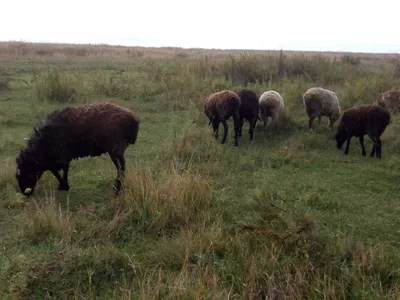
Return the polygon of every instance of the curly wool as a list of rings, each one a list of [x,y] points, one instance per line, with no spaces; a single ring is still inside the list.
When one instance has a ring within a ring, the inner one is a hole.
[[[380,106],[371,104],[372,105],[361,105],[350,108],[344,111],[337,129],[337,132],[335,138],[337,142],[337,147],[341,148],[344,142],[347,141],[345,154],[348,154],[350,141],[352,137],[360,137],[360,144],[362,148],[362,155],[365,156],[366,152],[364,145],[364,135],[368,135],[372,140],[374,144],[370,157],[374,156],[376,150],[377,157],[381,157],[381,142],[380,137],[388,126],[391,120],[389,112]]]
[[[261,119],[264,121],[264,128],[265,128],[268,122],[268,118],[271,117],[273,121],[277,120],[281,112],[283,111],[284,107],[284,102],[283,98],[278,92],[271,90],[265,92],[260,96],[259,101],[259,107]]]
[[[67,174],[69,166],[71,160],[90,156],[93,157],[108,153],[116,166],[121,178],[125,167],[124,152],[128,145],[136,143],[140,120],[138,116],[128,109],[117,105],[105,102],[97,102],[89,104],[68,107],[63,109],[54,111],[41,121],[36,128],[25,149],[21,150],[16,160],[17,164],[17,177],[22,193],[28,188],[33,190],[34,186],[44,171],[50,170],[60,182],[59,189],[65,190],[69,189]],[[60,168],[64,170],[64,179],[57,173]]]
[[[336,94],[332,91],[325,89],[321,87],[314,87],[307,90],[303,95],[303,103],[306,108],[306,112],[310,120],[309,125],[310,130],[311,128],[313,119],[323,116],[329,117],[330,121],[330,128],[339,119],[341,114],[341,110],[339,100]]]
[[[239,111],[241,103],[241,99],[235,92],[228,90],[225,90],[213,93],[206,97],[203,108],[203,113],[207,116],[209,120],[209,124],[213,123],[214,136],[218,139],[218,133],[219,125],[222,121],[224,128],[224,136],[221,143],[225,143],[228,131],[228,127],[226,122],[229,118],[233,117],[235,136],[235,146],[238,146],[239,126],[239,121],[240,115]]]
[[[253,140],[254,133],[254,129],[258,118],[259,108],[259,100],[255,92],[251,90],[247,89],[242,89],[238,94],[241,100],[240,111],[239,109],[240,117],[240,125],[239,136],[243,135],[242,134],[242,128],[245,119],[249,122],[249,128],[250,140]]]

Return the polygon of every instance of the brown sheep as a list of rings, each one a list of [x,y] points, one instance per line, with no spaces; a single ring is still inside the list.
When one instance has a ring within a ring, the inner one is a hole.
[[[314,87],[307,90],[303,95],[303,102],[306,108],[306,112],[309,118],[309,130],[312,130],[313,120],[318,117],[318,124],[320,125],[322,116],[327,116],[330,120],[329,127],[333,128],[334,123],[339,119],[341,114],[341,110],[338,98],[334,92],[320,87]]]
[[[240,117],[240,123],[239,136],[242,136],[242,128],[245,120],[249,121],[249,128],[250,140],[253,140],[255,126],[258,119],[259,106],[259,102],[256,93],[248,89],[242,89],[238,94],[241,100],[240,111],[239,109]]]
[[[345,110],[340,121],[335,138],[337,143],[337,147],[339,150],[347,139],[347,143],[345,151],[346,156],[349,152],[350,139],[354,136],[359,138],[360,143],[362,150],[362,155],[366,157],[366,151],[364,145],[364,135],[367,134],[374,143],[370,156],[372,157],[376,154],[378,158],[381,158],[382,143],[380,137],[383,133],[390,122],[390,115],[387,110],[377,105],[359,105]]]
[[[397,113],[400,108],[400,90],[389,90],[379,95],[378,98],[375,103],[386,109],[394,114]]]
[[[235,146],[238,146],[238,142],[240,122],[240,116],[239,112],[241,101],[240,97],[232,91],[228,90],[225,90],[217,92],[211,94],[205,99],[204,104],[204,114],[208,117],[209,121],[209,125],[212,124],[214,132],[213,131],[213,136],[218,139],[219,124],[222,123],[224,127],[224,134],[223,138],[221,142],[223,144],[226,142],[228,130],[227,120],[231,117],[233,118],[234,127],[235,135]]]
[[[67,107],[63,109],[54,111],[45,118],[40,123],[34,130],[33,136],[29,139],[27,147],[21,151],[16,159],[17,167],[16,176],[21,192],[27,196],[32,195],[36,184],[44,172],[50,170],[59,182],[59,190],[69,190],[68,173],[70,162],[75,159],[89,156],[93,157],[108,153],[117,170],[117,176],[114,187],[117,194],[120,190],[124,176],[125,168],[124,152],[129,145],[136,143],[140,119],[130,110],[117,105],[105,102],[98,102],[84,105]],[[59,173],[59,169],[63,169],[63,178]]]
[[[265,129],[268,123],[268,117],[271,117],[273,121],[276,121],[283,110],[284,108],[284,101],[282,97],[278,92],[271,90],[265,92],[260,96],[259,101],[259,106],[261,118],[263,121],[263,127],[265,131]]]

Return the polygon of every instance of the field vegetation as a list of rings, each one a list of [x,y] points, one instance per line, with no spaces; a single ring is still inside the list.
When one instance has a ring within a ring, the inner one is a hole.
[[[390,89],[400,89],[400,56],[395,54],[305,53],[286,51],[226,51],[218,50],[37,44],[10,42],[0,44],[0,262],[0,299],[400,299],[400,136],[400,119],[395,115],[382,137],[383,145],[382,159],[363,157],[357,139],[353,140],[349,155],[337,149],[327,118],[310,134],[307,129],[307,119],[301,96],[311,86],[322,86],[336,92],[344,109],[363,103],[373,103],[380,93]],[[115,168],[108,157],[86,158],[71,163],[69,192],[56,191],[57,183],[51,173],[44,173],[32,198],[21,197],[15,178],[15,158],[39,120],[55,109],[104,99],[132,109],[142,118],[137,142],[126,151],[127,170],[124,193],[115,198],[111,187],[115,177]],[[247,122],[237,148],[233,147],[233,124],[229,121],[228,142],[224,146],[212,139],[212,130],[202,111],[203,100],[208,94],[223,89],[241,90],[244,86],[260,94],[269,89],[277,90],[284,98],[285,110],[279,121],[263,133],[261,121],[257,124],[253,143],[249,139]],[[366,139],[367,152],[373,143]]]

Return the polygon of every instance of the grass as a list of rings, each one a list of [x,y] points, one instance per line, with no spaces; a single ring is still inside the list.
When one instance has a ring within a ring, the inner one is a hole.
[[[1,96],[9,100],[0,102],[0,226],[0,299],[400,299],[400,239],[399,172],[400,120],[396,115],[383,135],[383,156],[381,160],[362,157],[357,140],[352,141],[348,157],[337,149],[326,120],[312,133],[307,133],[307,120],[301,98],[302,93],[311,86],[322,85],[337,92],[343,109],[362,103],[372,103],[383,90],[400,87],[395,55],[362,54],[273,52],[128,48],[124,47],[1,43],[0,48],[0,68],[3,72]],[[15,158],[35,124],[49,112],[71,104],[91,102],[97,99],[104,99],[133,109],[142,119],[137,143],[126,151],[127,170],[124,194],[115,199],[111,187],[117,172],[108,156],[75,160],[70,167],[70,192],[58,192],[56,180],[48,173],[44,174],[32,198],[21,197],[15,179]],[[268,89],[278,90],[285,99],[285,111],[278,123],[265,133],[257,124],[254,141],[250,142],[246,124],[238,148],[233,148],[232,121],[226,146],[214,141],[202,110],[202,100],[211,92],[225,88],[237,90],[246,85],[259,94]],[[372,143],[368,140],[365,145],[371,150]]]

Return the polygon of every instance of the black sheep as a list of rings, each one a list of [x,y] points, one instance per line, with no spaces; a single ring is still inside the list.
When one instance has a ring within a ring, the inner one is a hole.
[[[259,118],[258,113],[259,115],[259,101],[256,93],[248,89],[242,89],[238,94],[241,100],[240,111],[239,109],[240,117],[240,121],[239,136],[242,136],[242,128],[245,120],[249,121],[249,128],[250,140],[253,140],[255,126],[257,121]]]
[[[32,195],[37,182],[45,171],[50,170],[59,182],[58,190],[69,191],[68,175],[69,165],[72,160],[89,156],[93,157],[108,153],[117,170],[117,176],[114,186],[117,195],[120,191],[125,171],[125,163],[124,152],[129,145],[136,143],[140,120],[131,110],[104,101],[95,103],[68,107],[51,113],[37,126],[25,149],[21,150],[16,160],[17,166],[16,176],[21,192],[27,196]],[[58,173],[62,168],[63,177]]]
[[[381,158],[382,143],[380,138],[390,121],[390,115],[387,110],[377,105],[360,105],[348,109],[344,111],[337,129],[337,132],[335,137],[337,144],[337,148],[341,148],[345,141],[347,140],[347,146],[346,144],[345,154],[349,154],[349,149],[350,141],[353,136],[359,137],[360,144],[362,149],[362,155],[366,157],[366,151],[364,145],[364,135],[367,134],[374,143],[370,156],[372,157],[376,154],[378,158]]]

